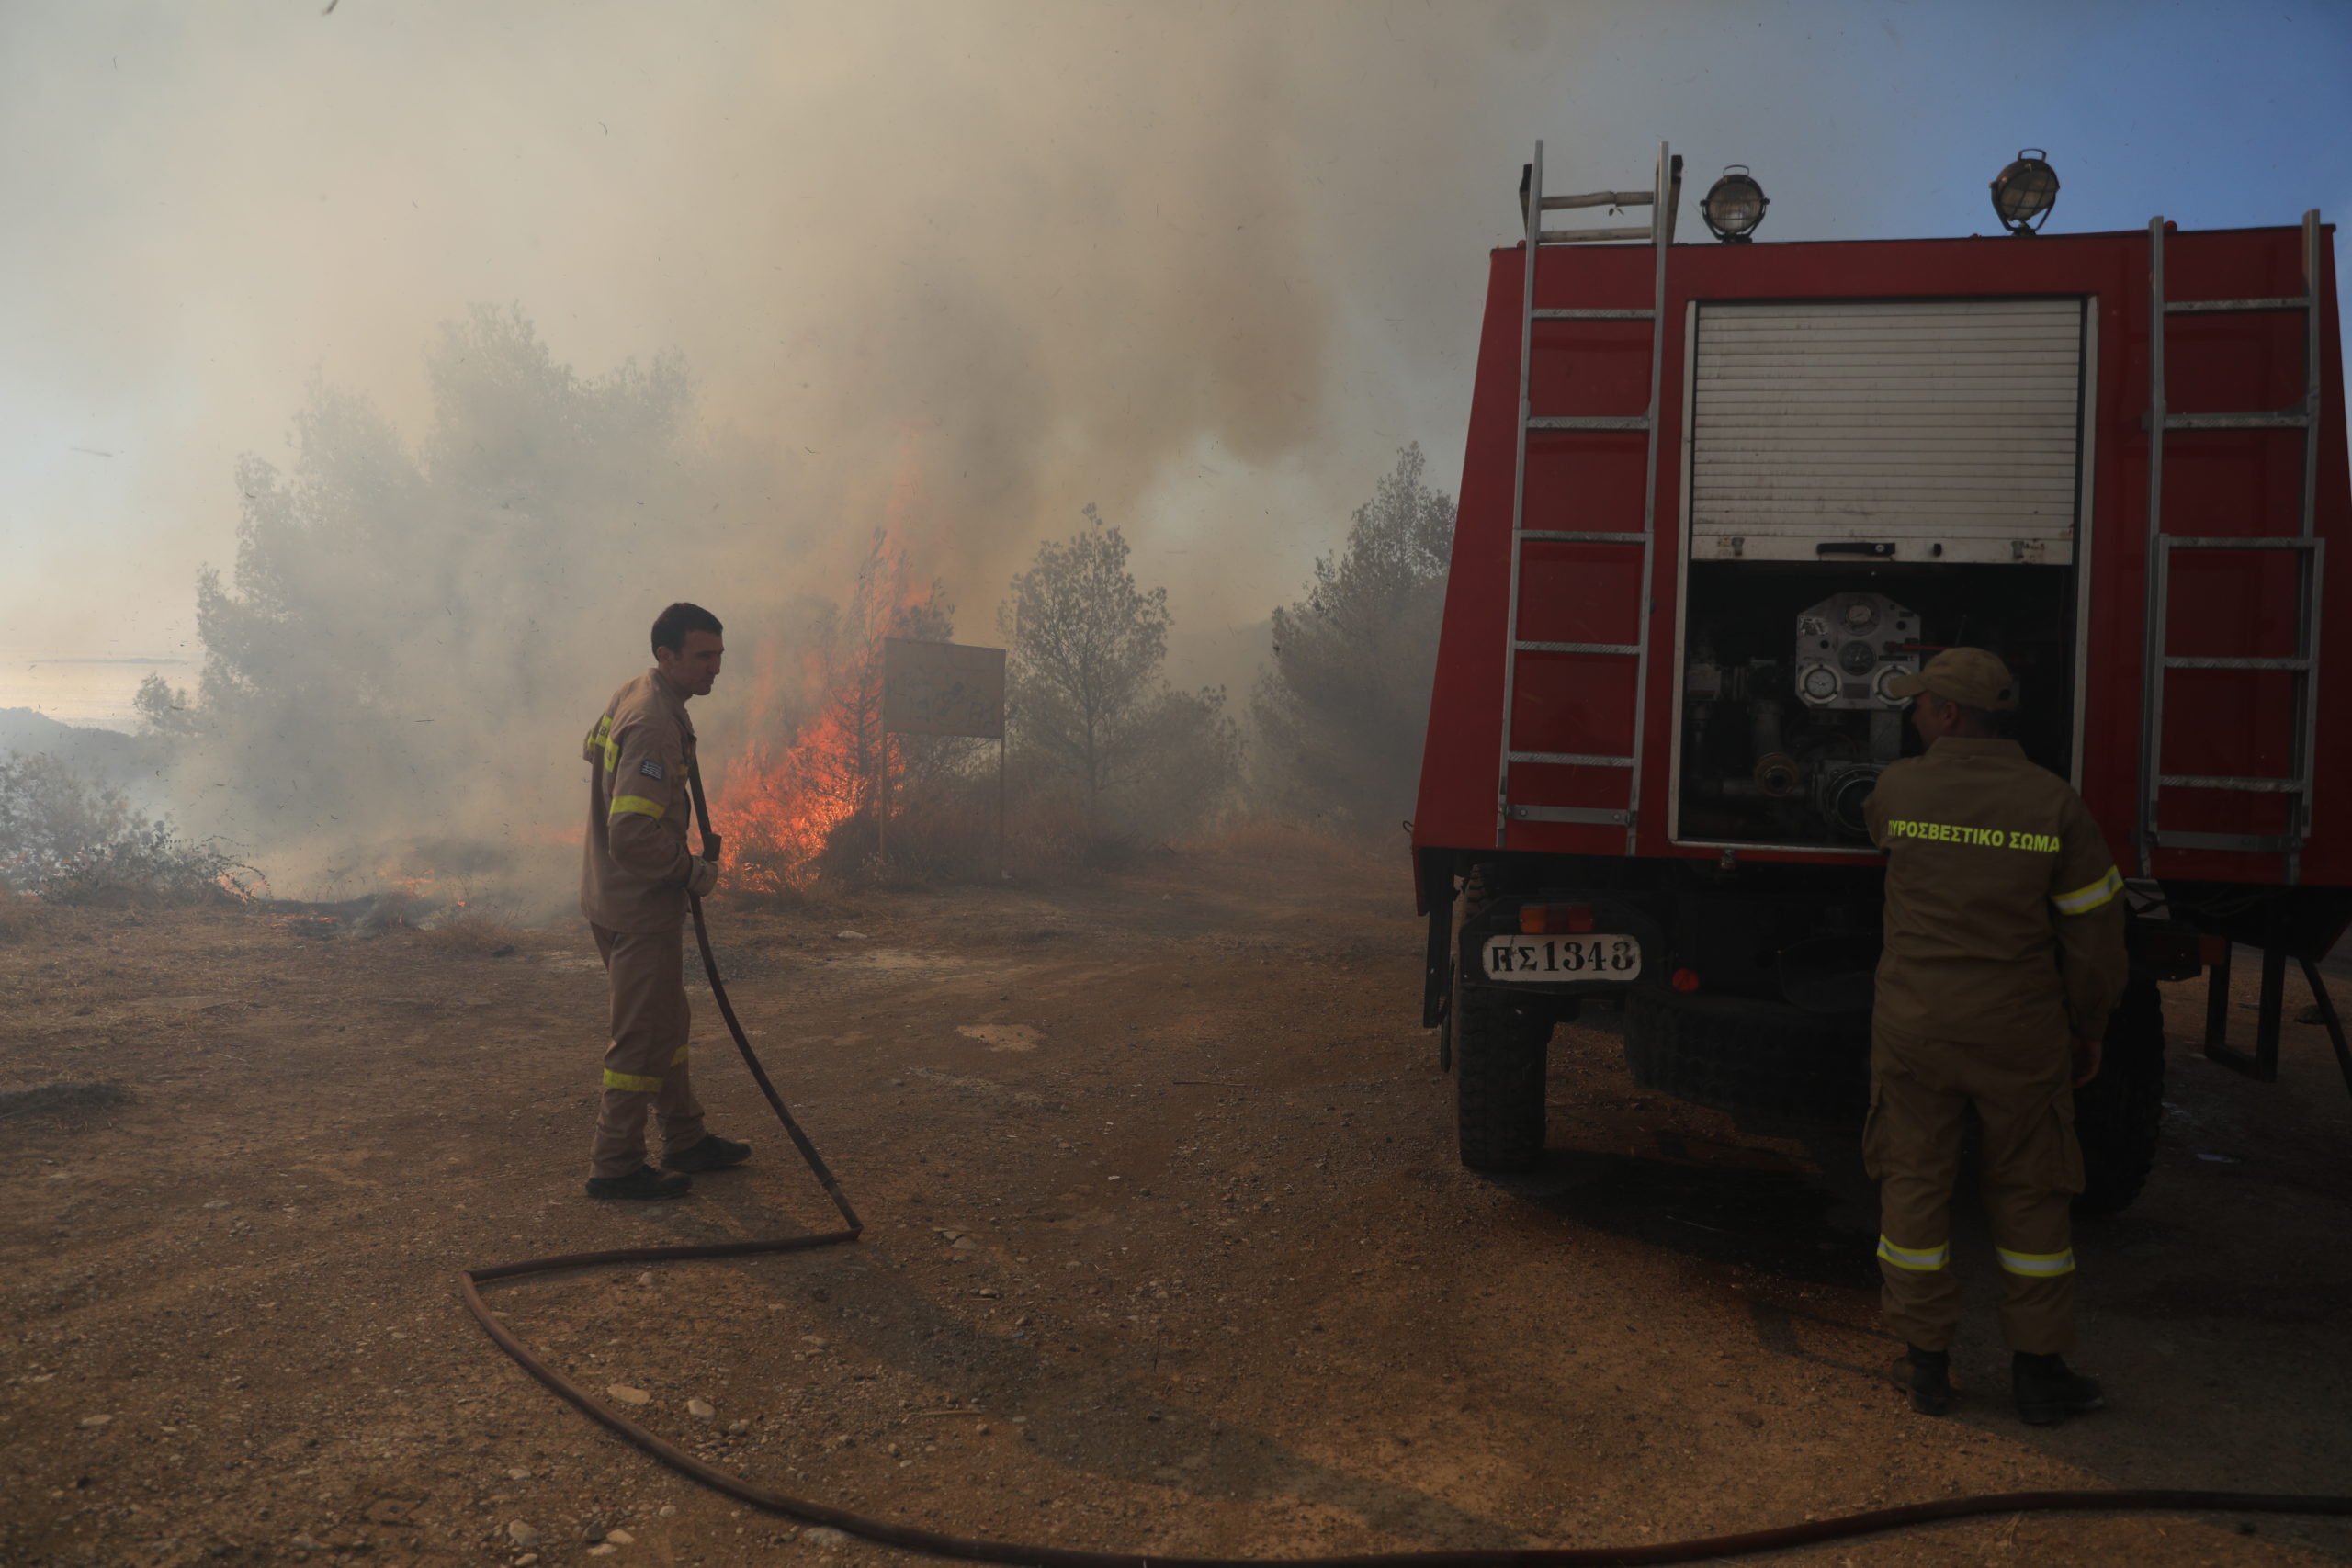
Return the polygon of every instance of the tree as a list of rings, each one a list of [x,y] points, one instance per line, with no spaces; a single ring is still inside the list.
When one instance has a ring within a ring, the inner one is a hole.
[[[1179,831],[1215,806],[1238,765],[1238,742],[1219,689],[1177,692],[1160,679],[1170,618],[1165,588],[1141,591],[1127,568],[1129,546],[1091,502],[1082,511],[1087,525],[1069,539],[1042,544],[1034,565],[1012,579],[1011,597],[1000,610],[1000,626],[1008,644],[1008,694],[1015,744],[1033,761],[1077,784],[1093,825]]]
[[[195,733],[198,725],[193,715],[196,705],[186,688],[175,688],[159,673],[151,673],[143,678],[134,696],[133,706],[139,716],[141,735],[152,739],[180,739]]]
[[[682,439],[693,405],[684,367],[669,355],[587,377],[558,362],[520,310],[475,307],[425,355],[434,419],[413,453],[366,399],[314,380],[293,424],[286,469],[248,454],[235,467],[242,508],[233,571],[205,570],[198,586],[198,622],[206,654],[194,711],[156,681],[138,703],[151,728],[193,736],[180,764],[187,794],[245,841],[330,835],[374,861],[391,842],[527,823],[561,827],[573,813],[558,787],[608,681],[582,675],[646,660],[644,631],[654,611],[732,542],[698,452]]]
[[[1317,558],[1306,596],[1272,613],[1272,666],[1253,689],[1251,707],[1262,786],[1280,807],[1354,833],[1380,832],[1411,809],[1428,709],[1455,520],[1454,501],[1423,483],[1424,456],[1416,442],[1400,450],[1395,468],[1377,481],[1373,500],[1357,509],[1340,554]]]
[[[1012,597],[1000,612],[1000,627],[1008,641],[1008,693],[1019,711],[1023,745],[1045,753],[1083,785],[1091,806],[1127,775],[1134,762],[1134,724],[1164,661],[1169,615],[1164,587],[1142,593],[1125,567],[1130,550],[1117,526],[1106,525],[1091,502],[1081,512],[1089,525],[1067,541],[1047,541],[1040,547],[1035,564],[1012,580]]]

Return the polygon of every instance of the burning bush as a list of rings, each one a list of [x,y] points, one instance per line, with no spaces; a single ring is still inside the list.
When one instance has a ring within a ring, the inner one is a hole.
[[[139,814],[118,792],[90,781],[49,756],[11,754],[0,758],[0,885],[35,894],[50,903],[92,903],[111,896],[187,902],[218,898],[246,899],[259,882],[258,874],[220,850],[184,839],[166,822]]]
[[[889,637],[944,641],[953,635],[953,610],[938,582],[915,587],[904,549],[885,531],[875,533],[846,606],[823,605],[813,611],[795,648],[767,647],[753,678],[752,735],[726,768],[715,810],[729,844],[729,886],[737,894],[791,898],[804,894],[820,875],[853,876],[865,873],[877,850],[877,816],[886,788],[894,798],[909,784],[930,788],[953,778],[975,750],[970,742],[923,737],[888,737],[883,729],[883,652]]]
[[[1001,819],[996,748],[985,739],[884,733],[883,665],[885,639],[950,640],[954,616],[938,583],[919,584],[893,532],[876,533],[846,605],[812,609],[799,637],[761,649],[749,736],[727,764],[715,809],[729,842],[728,888],[735,895],[802,900],[824,879],[925,881],[992,874],[999,862],[1024,874],[1091,865],[1195,830],[1226,807],[1238,769],[1238,741],[1220,689],[1181,692],[1159,678],[1169,618],[1164,590],[1138,590],[1121,532],[1087,506],[1085,530],[1041,547],[1034,566],[1015,578],[999,619],[1009,639],[1007,790],[1014,807]]]

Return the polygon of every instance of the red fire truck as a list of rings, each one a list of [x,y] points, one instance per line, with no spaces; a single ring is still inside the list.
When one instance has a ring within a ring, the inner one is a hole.
[[[2352,516],[2330,231],[2311,212],[2297,228],[2034,235],[2057,186],[2045,163],[2022,157],[1995,185],[2007,235],[1882,242],[1747,243],[1765,202],[1745,170],[1730,170],[1700,209],[1724,243],[1674,243],[1681,164],[1662,148],[1650,188],[1555,197],[1544,190],[1541,145],[1521,180],[1524,242],[1494,251],[1413,839],[1418,892],[1429,921],[1424,1014],[1456,1079],[1460,1155],[1474,1168],[1524,1168],[1543,1153],[1547,1046],[1554,1026],[1595,1003],[1622,1006],[1625,1054],[1637,1082],[1695,1102],[1771,1120],[1860,1115],[1883,877],[1860,812],[1881,769],[1918,744],[1885,683],[1944,645],[1991,647],[2018,674],[2017,739],[2083,794],[2131,881],[2132,979],[2078,1111],[2094,1210],[2135,1197],[2154,1159],[2165,1061],[2157,981],[2209,975],[2207,1054],[2257,1078],[2276,1077],[2286,964],[2303,966],[2350,1086],[2352,1060],[2316,967],[2352,917],[2352,733],[2323,720],[2322,692],[2352,693],[2352,637],[2323,641],[2323,605],[2352,603]],[[2251,1052],[2228,1041],[2232,944],[2259,951],[2263,983]],[[1656,220],[1637,227],[1547,227],[1555,213],[1647,206]]]

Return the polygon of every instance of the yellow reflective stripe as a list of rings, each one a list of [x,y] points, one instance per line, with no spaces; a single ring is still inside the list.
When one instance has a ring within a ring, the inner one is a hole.
[[[1897,1247],[1882,1234],[1876,1254],[1879,1258],[1898,1268],[1913,1271],[1931,1271],[1947,1268],[1949,1261],[1949,1245],[1944,1244],[1930,1249],[1918,1249]]]
[[[2111,900],[2122,888],[2122,881],[2118,871],[2111,865],[2101,878],[2089,885],[2071,892],[2052,896],[2052,902],[2062,913],[2071,915],[2085,913]]]
[[[619,751],[617,745],[611,738],[611,718],[609,715],[601,717],[589,743],[603,751],[605,770],[611,772],[616,768]]]
[[[683,1045],[676,1049],[669,1064],[673,1067],[686,1064],[688,1060],[689,1047]]]
[[[608,809],[608,814],[641,814],[659,820],[666,815],[666,806],[646,797],[632,795],[614,797]]]
[[[625,1074],[608,1068],[604,1070],[603,1080],[605,1087],[627,1091],[649,1093],[658,1092],[662,1087],[662,1077]]]
[[[2004,1270],[2017,1275],[2045,1277],[2062,1275],[2075,1270],[2075,1263],[2071,1248],[2053,1253],[2041,1254],[2021,1253],[1996,1247]]]

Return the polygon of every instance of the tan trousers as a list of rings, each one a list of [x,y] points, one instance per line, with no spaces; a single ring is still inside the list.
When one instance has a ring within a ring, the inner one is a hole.
[[[684,985],[680,932],[676,928],[658,932],[621,932],[591,923],[592,933],[607,973],[611,998],[610,1043],[604,1058],[604,1095],[592,1151],[593,1175],[603,1177],[625,1176],[647,1161],[646,1121],[649,1108],[660,1121],[666,1150],[688,1148],[704,1136],[703,1111],[692,1089],[687,1058],[691,1015]]]
[[[1999,1323],[2011,1349],[2047,1355],[2074,1348],[2070,1197],[2083,1187],[2082,1156],[2074,1129],[2069,1044],[2063,1032],[1994,1047],[1939,1041],[1881,1028],[1873,1032],[1871,1102],[1864,1140],[1865,1163],[1882,1186],[1881,1261],[1884,1323],[1890,1330],[1920,1349],[1948,1349],[1962,1317],[1962,1292],[1951,1265],[1949,1204],[1959,1169],[1965,1113],[1973,1105],[1982,1126],[1982,1195],[2004,1275]]]

